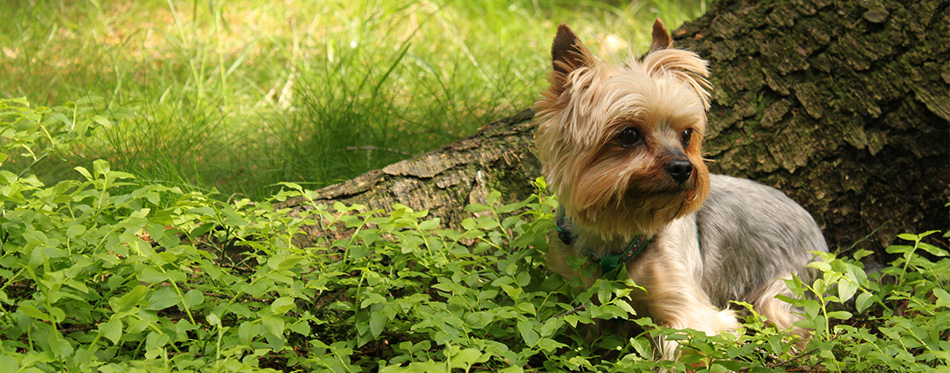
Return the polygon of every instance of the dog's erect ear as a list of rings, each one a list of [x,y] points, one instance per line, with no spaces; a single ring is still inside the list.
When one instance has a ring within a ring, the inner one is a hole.
[[[672,48],[673,44],[671,35],[661,20],[657,18],[654,24],[652,33],[653,39],[650,51],[643,59],[643,65],[651,75],[672,73],[675,78],[688,85],[698,94],[704,107],[708,110],[710,102],[710,93],[711,85],[707,79],[709,75],[707,62],[692,52]]]
[[[581,42],[571,29],[564,24],[560,24],[552,46],[552,59],[553,71],[550,80],[552,90],[559,94],[564,88],[567,83],[567,78],[570,73],[579,68],[584,67],[590,67],[594,59],[591,53]]]
[[[653,40],[650,48],[650,52],[671,48],[673,43],[671,36],[669,32],[663,23],[659,18],[656,18],[655,22],[653,26],[652,36]]]
[[[571,29],[566,24],[560,24],[552,46],[552,60],[554,72],[555,71],[566,75],[578,68],[588,66],[592,61],[591,55],[589,51],[581,42]]]

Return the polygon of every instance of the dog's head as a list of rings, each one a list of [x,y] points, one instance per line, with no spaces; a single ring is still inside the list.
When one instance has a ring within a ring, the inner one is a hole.
[[[638,234],[652,235],[661,227],[676,218],[698,210],[708,194],[709,184],[708,171],[701,157],[701,146],[710,99],[707,64],[694,53],[672,48],[672,37],[658,18],[653,28],[653,41],[649,53],[641,59],[632,58],[624,65],[616,66],[596,59],[567,26],[560,25],[552,47],[553,69],[549,77],[550,87],[536,105],[540,122],[536,137],[538,153],[546,180],[552,185],[568,215],[577,224],[598,231],[604,236],[628,238]]]

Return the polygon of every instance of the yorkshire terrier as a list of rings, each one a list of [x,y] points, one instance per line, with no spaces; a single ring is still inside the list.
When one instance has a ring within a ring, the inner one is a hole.
[[[806,282],[812,278],[806,266],[814,257],[811,251],[828,251],[822,233],[810,214],[780,191],[749,180],[710,174],[700,153],[710,101],[707,62],[692,52],[672,48],[672,36],[659,19],[654,23],[652,46],[642,59],[632,58],[620,67],[595,58],[566,25],[560,25],[552,47],[553,70],[549,77],[550,87],[536,104],[539,126],[535,137],[544,177],[559,198],[558,239],[552,239],[546,258],[550,269],[567,277],[581,277],[589,287],[595,280],[568,266],[568,257],[579,257],[594,265],[602,275],[625,263],[627,277],[645,290],[634,290],[631,304],[640,316],[650,316],[656,324],[679,329],[690,328],[710,334],[737,331],[737,314],[728,308],[730,300],[745,301],[778,328],[791,328],[799,316],[776,295],[793,296],[783,280],[797,276]],[[677,343],[659,340],[658,347],[661,359],[675,359]]]

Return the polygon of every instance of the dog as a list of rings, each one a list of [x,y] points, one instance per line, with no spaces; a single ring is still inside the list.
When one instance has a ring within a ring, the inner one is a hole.
[[[621,66],[597,60],[568,26],[560,24],[552,48],[550,87],[536,105],[538,125],[535,140],[543,176],[559,199],[557,239],[552,238],[546,257],[548,268],[568,278],[581,277],[588,287],[596,280],[568,266],[568,257],[581,257],[603,274],[625,263],[627,277],[643,288],[631,294],[631,304],[638,315],[650,316],[657,325],[680,329],[689,328],[712,334],[737,331],[737,314],[728,308],[731,300],[747,302],[770,323],[782,329],[791,328],[798,318],[789,304],[777,299],[777,295],[793,296],[784,281],[795,276],[809,282],[814,275],[806,266],[814,257],[813,251],[828,252],[822,232],[809,213],[779,190],[745,179],[710,174],[700,153],[711,99],[707,63],[693,52],[672,48],[672,36],[658,18],[652,30],[652,45],[643,59],[632,58]],[[656,341],[661,359],[675,359],[678,345],[663,339]]]

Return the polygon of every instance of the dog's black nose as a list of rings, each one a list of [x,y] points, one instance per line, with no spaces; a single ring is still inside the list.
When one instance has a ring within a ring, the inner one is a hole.
[[[676,159],[668,162],[665,166],[667,173],[677,182],[681,184],[688,180],[691,175],[692,169],[692,165],[688,160]]]

